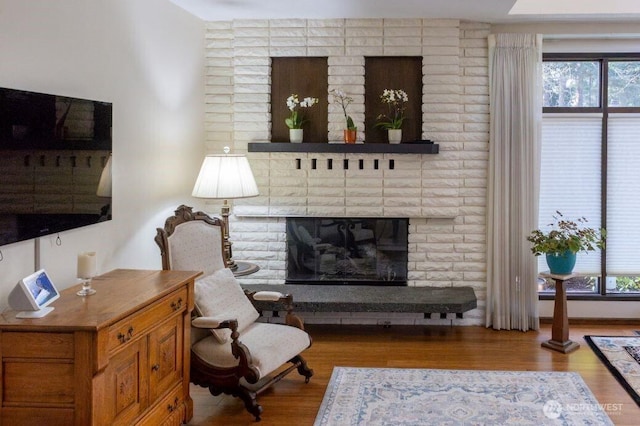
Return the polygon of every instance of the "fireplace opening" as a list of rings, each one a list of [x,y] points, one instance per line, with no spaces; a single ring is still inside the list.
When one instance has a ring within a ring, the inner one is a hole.
[[[290,217],[286,219],[287,251],[287,269],[285,284],[380,285],[407,285],[408,238],[408,218],[308,218]]]

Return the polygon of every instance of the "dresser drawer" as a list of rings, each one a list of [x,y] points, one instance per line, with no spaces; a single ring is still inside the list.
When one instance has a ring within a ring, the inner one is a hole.
[[[110,352],[117,350],[122,347],[131,340],[143,335],[151,328],[159,324],[168,317],[173,314],[184,311],[187,307],[187,290],[183,288],[160,300],[149,307],[113,325],[109,330],[108,348]]]
[[[2,358],[28,358],[32,359],[37,358],[74,359],[74,337],[72,333],[50,333],[28,332],[3,332],[1,336]]]
[[[136,426],[179,426],[184,423],[186,416],[186,408],[185,397],[183,393],[182,383],[175,386],[169,393],[156,404],[154,408],[137,423]]]
[[[45,410],[40,407],[35,407],[3,407],[0,419],[0,424],[14,426],[32,426],[36,425],[57,426],[68,426],[74,424],[74,411],[73,407],[67,408],[48,408]]]
[[[53,362],[45,360],[41,362],[25,362],[18,359],[14,361],[4,360],[2,367],[3,371],[2,384],[3,382],[2,404],[21,404],[26,403],[43,404],[55,407],[71,406],[74,402],[74,364],[70,362]]]

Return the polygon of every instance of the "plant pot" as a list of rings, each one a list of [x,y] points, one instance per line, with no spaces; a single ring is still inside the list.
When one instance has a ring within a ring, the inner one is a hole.
[[[301,143],[303,140],[303,129],[289,129],[290,141],[292,143]]]
[[[402,139],[402,129],[388,129],[388,140],[390,144],[397,144],[401,143]]]
[[[352,144],[356,143],[357,134],[357,130],[353,130],[345,129],[343,132],[344,142],[348,144]]]
[[[550,273],[554,274],[563,275],[567,275],[572,273],[576,262],[577,254],[568,250],[563,253],[547,253],[546,256],[547,265],[549,266]]]

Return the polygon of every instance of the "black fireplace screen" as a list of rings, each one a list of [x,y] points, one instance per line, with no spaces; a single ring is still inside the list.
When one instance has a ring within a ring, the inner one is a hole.
[[[408,238],[408,219],[404,218],[287,218],[287,284],[341,284],[364,285],[407,285]]]

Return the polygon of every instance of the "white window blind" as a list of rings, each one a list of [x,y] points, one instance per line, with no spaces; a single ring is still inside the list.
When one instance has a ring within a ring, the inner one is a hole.
[[[640,118],[640,114],[610,114],[608,124],[608,147],[607,216],[607,274],[613,276],[640,276]]]
[[[600,204],[601,192],[601,144],[602,118],[601,114],[575,114],[544,114],[542,129],[541,175],[540,190],[539,225],[541,230],[547,231],[556,211],[561,211],[565,218],[574,220],[580,217],[588,218],[587,226],[598,228],[601,226]],[[601,264],[600,250],[586,254],[582,252],[578,254],[575,273],[599,275]],[[539,272],[548,271],[544,255],[539,257],[538,264]]]

